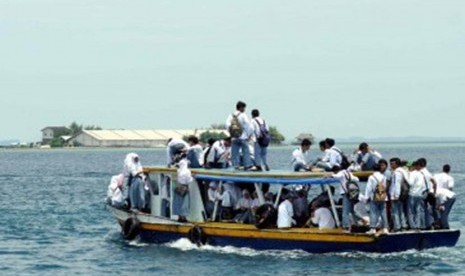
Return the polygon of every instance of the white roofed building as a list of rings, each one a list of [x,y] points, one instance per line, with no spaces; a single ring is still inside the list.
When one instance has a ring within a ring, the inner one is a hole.
[[[69,143],[79,146],[90,147],[165,147],[169,138],[179,138],[181,139],[186,136],[193,135],[199,136],[204,132],[208,131],[213,132],[224,132],[227,136],[227,131],[225,130],[202,129],[202,130],[197,129],[195,130],[84,130],[72,138]]]

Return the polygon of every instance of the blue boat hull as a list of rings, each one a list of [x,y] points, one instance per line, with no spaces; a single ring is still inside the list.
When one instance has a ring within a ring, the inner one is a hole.
[[[396,233],[377,237],[373,242],[367,243],[343,242],[311,241],[298,241],[278,239],[273,239],[215,236],[208,236],[207,243],[216,246],[224,246],[245,247],[260,250],[302,250],[311,253],[343,252],[352,251],[375,252],[384,253],[405,251],[413,249],[420,250],[438,247],[450,247],[455,246],[460,235],[460,230],[443,230],[441,231],[430,231],[412,232]],[[188,237],[181,233],[162,231],[144,230],[140,232],[140,237],[143,241],[155,243],[165,243]]]

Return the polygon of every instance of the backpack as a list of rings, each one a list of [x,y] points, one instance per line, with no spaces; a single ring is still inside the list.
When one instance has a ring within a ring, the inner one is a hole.
[[[267,130],[265,121],[263,121],[263,125],[262,123],[261,125],[257,119],[255,119],[259,127],[260,133],[260,137],[257,137],[257,141],[260,146],[263,147],[268,147],[269,143],[270,143],[271,137],[269,131]]]
[[[403,201],[407,200],[409,193],[409,188],[410,188],[408,183],[403,177],[401,184],[401,189],[399,197],[399,200]]]
[[[347,156],[339,149],[335,147],[331,149],[333,149],[341,155],[341,161],[340,168],[344,170],[350,167],[350,163]]]
[[[352,180],[350,173],[347,172],[346,177],[347,180],[346,185],[346,193],[350,201],[355,203],[356,202],[359,200],[360,189],[358,183],[354,180]]]
[[[375,180],[377,180],[377,182],[374,193],[373,200],[373,201],[378,202],[382,202],[386,201],[387,195],[386,189],[384,185],[383,184],[383,179],[379,180],[375,178]]]
[[[238,138],[242,135],[243,129],[243,127],[238,118],[239,114],[237,115],[233,113],[232,116],[231,125],[230,123],[229,130],[230,136],[233,138]]]

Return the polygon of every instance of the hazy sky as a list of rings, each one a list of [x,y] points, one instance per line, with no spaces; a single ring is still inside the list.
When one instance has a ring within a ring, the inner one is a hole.
[[[237,100],[246,101],[248,113],[257,107],[269,124],[275,126],[290,140],[302,132],[310,132],[319,137],[332,137],[465,136],[465,127],[462,122],[465,116],[465,1],[385,0],[255,1],[185,1],[53,0],[1,0],[0,6],[0,92],[2,103],[0,110],[0,140],[16,138],[25,141],[39,141],[42,127],[68,125],[73,121],[86,125],[98,125],[105,128],[148,129],[177,129],[207,127],[214,123],[222,123],[235,108]]]

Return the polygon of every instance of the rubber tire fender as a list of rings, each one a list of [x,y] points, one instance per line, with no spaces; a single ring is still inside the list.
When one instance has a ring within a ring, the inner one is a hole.
[[[133,217],[127,219],[126,220],[122,226],[122,230],[121,233],[124,239],[128,240],[132,240],[139,234],[140,230],[140,223],[138,219]]]
[[[195,226],[188,230],[188,238],[191,243],[195,244],[200,247],[201,245],[205,245],[207,242],[207,237],[200,226]]]

